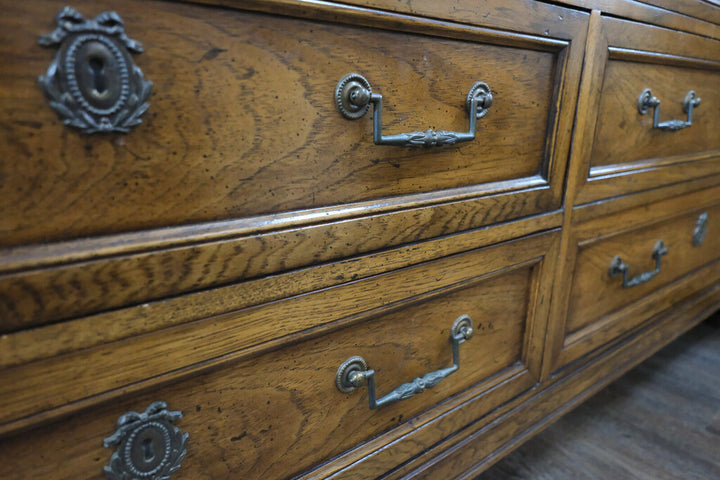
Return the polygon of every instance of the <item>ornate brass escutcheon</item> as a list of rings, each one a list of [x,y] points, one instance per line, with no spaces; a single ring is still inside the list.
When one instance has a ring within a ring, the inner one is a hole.
[[[130,128],[141,123],[140,117],[146,112],[149,106],[146,102],[152,91],[152,82],[145,80],[141,71],[133,62],[130,52],[138,53],[142,52],[141,44],[127,37],[124,30],[124,23],[116,12],[105,12],[90,20],[85,19],[80,13],[69,7],[65,7],[57,14],[56,21],[58,26],[54,32],[40,37],[40,45],[60,47],[46,74],[39,77],[39,83],[51,106],[66,125],[73,126],[88,134],[98,132],[128,132]]]
[[[173,423],[183,416],[179,411],[168,411],[165,402],[153,402],[144,413],[130,412],[123,415],[118,419],[116,433],[104,440],[104,447],[117,446],[117,450],[112,454],[109,464],[103,468],[108,480],[132,480],[167,480],[172,473],[179,469],[186,454],[186,449],[189,435],[178,429]]]

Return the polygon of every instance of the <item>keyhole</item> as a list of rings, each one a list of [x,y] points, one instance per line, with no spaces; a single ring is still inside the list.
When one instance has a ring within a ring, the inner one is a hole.
[[[103,94],[107,90],[106,79],[104,73],[104,62],[101,58],[97,57],[93,57],[89,59],[89,64],[93,78],[93,85],[95,92],[99,94]]]
[[[151,462],[155,456],[154,452],[152,439],[147,438],[143,440],[144,459],[146,463]]]

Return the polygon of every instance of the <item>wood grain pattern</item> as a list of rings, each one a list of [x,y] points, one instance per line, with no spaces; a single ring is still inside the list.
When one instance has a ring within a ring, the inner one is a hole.
[[[52,245],[44,248],[12,249],[2,257],[19,270],[0,275],[0,331],[7,332],[157,299],[261,277],[310,265],[315,265],[389,247],[472,229],[497,222],[509,215],[542,211],[551,207],[547,202],[548,188],[541,186],[527,190],[469,200],[460,200],[432,206],[423,206],[398,212],[379,213],[354,219],[335,219],[319,225],[291,226],[263,232],[256,224],[233,226],[217,225],[214,230],[207,225],[179,229],[175,231],[150,231],[156,235],[137,234],[129,238],[123,235]],[[529,222],[551,229],[558,223],[538,218]],[[327,215],[307,213],[310,219],[321,222]],[[270,226],[283,227],[284,221],[267,219]],[[352,212],[370,214],[363,207]],[[539,180],[525,185],[543,185],[544,181]],[[518,233],[532,231],[519,226]],[[487,243],[479,238],[475,246]]]
[[[99,440],[113,428],[115,417],[126,409],[137,409],[155,399],[162,399],[174,408],[186,412],[181,427],[190,433],[192,446],[184,463],[181,478],[224,478],[231,472],[241,469],[247,478],[277,478],[307,469],[319,460],[338,454],[365,439],[387,430],[446,398],[495,375],[505,378],[517,372],[516,365],[525,365],[529,312],[534,275],[532,265],[502,271],[489,279],[465,281],[452,290],[419,298],[391,313],[365,319],[354,326],[272,353],[227,366],[223,370],[131,399],[87,416],[77,416],[67,426],[33,433],[34,446],[47,452],[44,462],[33,467],[17,457],[26,436],[7,439],[0,450],[3,460],[0,472],[3,478],[65,478],[92,477],[99,465],[93,458],[108,457]],[[335,391],[333,378],[340,363],[352,355],[362,355],[376,372],[380,395],[415,376],[446,366],[450,360],[449,329],[454,319],[461,314],[469,314],[475,321],[477,334],[461,348],[461,369],[434,388],[403,402],[372,411],[367,408],[367,392],[363,389],[347,395]],[[64,470],[62,459],[73,454],[60,443],[82,449],[72,468]],[[529,386],[524,376],[516,376],[511,382]]]
[[[32,329],[15,332],[11,335],[0,335],[0,366],[6,367],[29,362],[179,325],[306,293],[365,278],[427,261],[532,234],[541,230],[548,230],[559,226],[560,213],[549,214],[417,243],[376,253],[262,278],[160,301],[125,308]]]
[[[419,296],[445,291],[479,276],[492,275],[514,265],[531,265],[539,262],[553,243],[556,234],[550,233],[456,255],[332,288],[263,305],[227,313],[145,335],[6,369],[0,371],[0,434],[28,426],[52,416],[65,415],[104,399],[116,398],[130,392],[178,379],[295,341],[359,322],[386,310],[399,308]],[[534,352],[532,358],[538,358],[542,334],[527,345],[526,350]],[[528,365],[534,373],[539,374],[539,362],[528,361]],[[546,302],[544,294],[536,301]],[[80,383],[83,389],[71,388]]]
[[[715,127],[720,121],[720,94],[715,87],[720,83],[720,63],[716,64],[719,71],[709,71],[653,64],[643,64],[611,60],[607,64],[598,115],[598,123],[591,160],[591,175],[593,175],[592,167],[636,162],[641,160],[690,153],[719,150],[720,140],[715,134]],[[693,112],[693,126],[674,132],[668,132],[653,128],[652,110],[642,116],[637,109],[637,100],[643,88],[651,88],[653,95],[660,99],[660,122],[671,119],[687,119],[682,107],[683,100],[689,90],[694,90],[702,102]]]
[[[43,160],[1,164],[9,208],[1,221],[5,248],[0,253],[0,309],[5,333],[236,282],[555,209],[560,205],[585,33],[585,14],[546,7],[565,16],[548,31],[537,15],[515,25],[516,34],[494,29],[505,25],[501,19],[489,18],[479,27],[331,4],[288,13],[354,24],[348,27],[191,6],[142,3],[142,14],[134,14],[136,3],[126,3],[128,32],[145,42],[145,53],[136,58],[148,77],[165,78],[167,70],[184,72],[163,83],[143,127],[126,136],[83,137],[60,126],[33,84],[52,54],[36,45],[37,32],[50,28],[42,13],[60,3],[9,4],[7,18],[28,14],[34,19],[8,38],[3,81],[8,84],[0,108],[8,107],[7,143],[18,155]],[[452,84],[464,75],[494,75],[497,114],[495,126],[481,126],[480,141],[463,150],[413,151],[376,147],[367,140],[371,121],[350,122],[341,118],[326,99],[342,73],[359,70],[371,77],[377,91],[385,78],[387,131],[417,128],[415,113],[423,112],[427,126],[464,129],[466,116]],[[284,131],[276,115],[305,129],[289,144],[281,136],[251,134],[258,142],[243,142],[236,132]],[[239,59],[246,67],[269,53],[275,61],[261,61],[262,68],[247,77],[232,62]],[[397,58],[390,71],[365,60],[379,55]],[[228,96],[256,99],[250,111],[225,100]],[[375,26],[380,47],[367,41],[369,31],[357,25]],[[38,130],[55,132],[53,143],[37,142]],[[357,222],[298,229],[312,223],[348,220]],[[101,9],[103,4],[79,2],[76,8]],[[175,41],[175,28],[196,33]],[[201,117],[209,130],[199,131],[192,122]],[[322,55],[325,74],[317,75],[318,55]],[[524,143],[513,142],[515,124]],[[521,74],[507,68],[513,57]],[[417,56],[404,49],[409,38]],[[276,100],[271,94],[275,87],[283,90]],[[61,170],[47,167],[55,162],[63,163]],[[446,70],[447,61],[460,66]],[[267,2],[268,9],[284,2]],[[389,28],[411,33],[388,33]],[[170,113],[182,109],[180,118]]]
[[[590,239],[579,243],[566,327],[568,334],[595,322],[598,318],[626,304],[646,296],[652,291],[716,259],[720,253],[720,207],[714,206],[701,211],[694,211],[678,218],[613,236],[609,231],[598,232],[603,237],[599,240]],[[612,258],[619,256],[630,266],[629,275],[631,279],[642,272],[651,271],[656,267],[652,254],[654,245],[659,240],[663,240],[669,252],[663,256],[661,271],[647,283],[626,289],[622,288],[622,278],[610,278],[609,267]],[[693,234],[700,213],[707,213],[709,217],[706,240],[699,246],[693,246]],[[653,215],[653,208],[648,208],[647,215]]]
[[[59,125],[35,84],[53,53],[37,45],[37,36],[50,28],[52,16],[64,3],[50,1],[8,4],[3,29],[13,28],[13,37],[2,43],[4,63],[2,109],[4,143],[9,147],[1,173],[5,180],[0,193],[13,208],[2,210],[0,229],[4,246],[63,240],[88,236],[326,206],[532,176],[547,170],[544,151],[554,88],[557,52],[566,44],[523,38],[535,47],[527,50],[473,42],[473,28],[467,27],[464,41],[295,20],[279,17],[153,2],[130,2],[121,12],[131,35],[142,40],[145,50],[137,62],[156,86],[145,124],[130,135],[82,136]],[[337,113],[331,96],[340,77],[351,72],[361,72],[385,98],[384,128],[389,132],[435,128],[460,131],[468,129],[465,96],[474,82],[486,81],[493,90],[495,101],[490,113],[479,123],[477,142],[433,151],[374,146],[371,141],[371,118],[348,122]],[[111,6],[81,1],[75,5],[90,16]],[[33,19],[18,26],[13,18]],[[26,159],[20,164],[8,162],[16,157]],[[387,58],[382,66],[373,59]]]
[[[704,116],[717,117],[717,101],[714,97],[719,57],[718,42],[709,38],[645,26],[613,18],[602,17],[599,26],[599,40],[595,40],[596,50],[589,65],[593,70],[586,70],[588,84],[578,101],[599,113],[579,122],[573,151],[580,149],[570,169],[572,205],[580,205],[637,193],[649,193],[652,189],[714,174],[718,150],[717,137],[712,126],[714,119],[708,124],[698,123],[696,115],[702,107],[710,106]],[[644,88],[650,88],[661,101],[661,119],[682,118],[682,108],[674,108],[696,84],[711,92],[709,102],[701,103],[694,115],[693,126],[677,132],[661,132],[652,129],[652,114],[640,115],[637,110],[637,97]],[[661,97],[676,96],[683,91],[681,100],[669,101]]]
[[[538,433],[579,404],[684,332],[715,312],[720,298],[720,287],[716,286],[709,290],[701,293],[692,301],[676,305],[676,309],[661,317],[649,328],[629,341],[616,347],[601,360],[589,364],[574,374],[554,383],[531,399],[497,420],[488,424],[479,421],[477,428],[463,431],[461,439],[454,438],[450,443],[451,447],[443,452],[447,445],[440,445],[415,462],[397,470],[387,477],[391,479],[423,479],[450,478],[469,480],[488,468],[532,435]]]
[[[716,211],[718,188],[716,187],[646,205],[639,203],[635,208],[610,213],[583,223],[572,224],[572,229],[562,240],[567,242],[555,282],[561,287],[554,290],[552,322],[549,327],[548,344],[544,366],[544,377],[583,357],[583,363],[592,359],[588,354],[616,340],[641,326],[648,319],[673,306],[680,299],[685,298],[717,281],[717,264],[711,262],[716,257],[714,248],[692,247],[692,237],[698,215],[706,211]],[[667,254],[663,259],[664,267],[656,278],[646,284],[623,290],[618,279],[608,280],[609,263],[613,256],[620,255],[631,265],[631,276],[644,269],[640,266],[633,270],[630,258],[645,258],[639,262],[647,262],[656,241],[663,237],[672,238],[678,252],[672,261]],[[615,253],[609,254],[604,245],[609,245]],[[651,236],[653,245],[646,246]],[[704,265],[708,266],[688,274]],[[713,243],[708,235],[706,241]],[[597,247],[597,255],[592,254]]]
[[[179,426],[190,433],[191,447],[177,478],[412,479],[471,478],[509,450],[720,306],[718,185],[715,81],[720,69],[720,26],[633,0],[561,0],[553,4],[524,0],[387,1],[309,2],[293,0],[127,1],[119,5],[79,0],[73,5],[89,17],[113,7],[124,19],[129,35],[143,42],[146,51],[135,59],[156,88],[145,123],[128,135],[82,136],[61,126],[35,86],[54,52],[37,46],[37,35],[50,30],[59,0],[6,3],[0,30],[0,136],[7,152],[0,165],[0,297],[0,479],[99,479],[111,450],[101,447],[119,415],[162,399],[185,414]],[[384,133],[430,129],[465,130],[464,91],[478,79],[490,83],[496,102],[479,124],[477,141],[452,148],[413,150],[371,145],[371,116],[351,123],[336,113],[331,95],[339,78],[354,70],[366,76],[385,100]],[[408,400],[370,412],[365,388],[344,396],[332,384],[340,362],[361,354],[377,372],[378,395],[450,362],[449,326],[464,312],[475,319],[479,334],[461,347],[461,369],[435,387]],[[670,100],[685,81],[704,99],[691,126],[669,145],[651,138],[626,139],[632,117],[625,109],[633,85],[642,83],[663,100],[662,119],[674,117]],[[648,261],[656,236],[670,247],[661,274],[646,286],[626,291],[606,279],[610,257],[622,254],[633,275],[654,265]],[[710,231],[702,248],[689,245],[697,213],[710,212]]]

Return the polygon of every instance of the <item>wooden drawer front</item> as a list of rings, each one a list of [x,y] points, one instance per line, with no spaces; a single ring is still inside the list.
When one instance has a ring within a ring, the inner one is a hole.
[[[720,149],[720,138],[716,127],[720,120],[720,62],[715,70],[704,70],[698,66],[675,66],[636,62],[618,59],[610,59],[606,67],[600,105],[598,125],[591,160],[590,175],[598,175],[613,169],[619,169],[640,161],[682,155],[697,155],[703,152]],[[683,100],[690,89],[695,91],[701,102],[693,111],[692,126],[676,131],[665,131],[653,128],[653,109],[641,116],[637,106],[639,94],[646,88],[650,88],[653,96],[661,100],[659,119],[661,123],[671,119],[686,120],[687,116],[682,109]]]
[[[469,275],[447,284],[444,269],[425,273],[433,280],[432,288],[420,287],[422,293],[363,313],[350,315],[351,325],[265,354],[229,363],[176,384],[156,389],[151,393],[128,397],[63,422],[0,442],[0,478],[73,479],[98,475],[110,452],[102,447],[102,439],[112,433],[117,417],[128,410],[140,411],[157,399],[167,402],[171,409],[185,413],[179,424],[190,436],[190,447],[177,478],[226,478],[229,472],[243,472],[243,478],[287,478],[384,432],[386,442],[397,440],[419,425],[469,400],[487,395],[491,398],[473,418],[458,417],[457,429],[533,386],[538,381],[548,292],[540,289],[546,251],[557,243],[555,234],[528,239],[494,250],[506,263],[489,271],[483,268],[488,254],[480,250],[457,256]],[[348,358],[360,354],[375,371],[378,397],[423,374],[453,365],[449,332],[455,318],[468,314],[474,322],[475,335],[460,346],[460,369],[435,386],[404,401],[369,410],[367,387],[345,394],[336,389],[335,376],[339,366]],[[380,278],[363,281],[370,298],[382,297],[389,286]],[[274,306],[278,314],[270,317],[269,329],[282,329],[283,301]],[[181,349],[189,353],[206,348],[217,350],[205,335],[192,346]],[[44,462],[37,462],[30,456],[17,455],[25,449],[44,452]],[[136,368],[120,358],[123,353],[115,351],[116,368]],[[372,300],[355,297],[356,309]],[[311,294],[306,300],[308,314],[313,311]],[[435,432],[437,442],[452,431]],[[341,288],[336,293],[339,306],[344,302]],[[175,358],[176,367],[181,369],[184,359]],[[412,269],[408,269],[407,281],[413,281]],[[326,307],[328,318],[334,307]],[[407,447],[410,456],[416,446]],[[162,354],[149,352],[155,359]],[[417,415],[425,411],[422,422]]]
[[[643,222],[643,226],[626,228],[613,232],[598,231],[601,221],[581,227],[580,231],[570,292],[563,346],[565,363],[627,332],[682,298],[703,288],[708,280],[716,281],[718,267],[715,263],[720,256],[720,206],[714,206],[669,218],[661,209],[650,207],[648,215],[659,214],[665,217],[654,222],[626,214],[616,219],[619,225]],[[623,273],[611,274],[611,262],[617,255],[628,267],[628,283],[636,285],[623,288]],[[668,252],[661,256],[661,268],[655,275],[656,263],[653,254],[656,245],[661,239]],[[706,230],[703,242],[698,244],[703,223]],[[693,291],[685,288],[692,283],[697,286]]]
[[[575,201],[576,205],[720,173],[717,164],[720,153],[720,134],[717,128],[720,118],[720,41],[604,17],[600,22],[592,41],[597,45],[597,57],[580,94],[598,116],[583,119],[578,137],[584,144],[579,146],[577,167],[584,178],[580,183],[581,189]],[[701,101],[692,110],[692,125],[676,130],[653,128],[655,110],[650,105],[642,115],[637,104],[644,89],[649,89],[652,96],[659,100],[658,126],[668,126],[673,119],[676,126],[687,122],[688,116],[683,106],[687,94],[692,90]]]
[[[558,127],[558,113],[570,40],[558,40],[465,27],[336,6],[337,19],[358,24],[375,23],[418,32],[402,33],[206,7],[151,1],[129,1],[119,9],[129,35],[143,43],[144,52],[134,57],[148,79],[154,82],[154,91],[144,123],[126,135],[82,135],[62,125],[37,86],[37,76],[45,72],[55,52],[37,45],[38,36],[53,29],[53,16],[66,3],[48,0],[8,4],[0,27],[10,34],[2,46],[3,69],[0,110],[3,144],[0,227],[4,246],[60,240],[158,227],[246,217],[453,189],[446,196],[473,195],[467,188],[491,182],[523,180],[513,188],[547,187],[551,168],[562,172],[562,161],[550,159]],[[495,100],[488,114],[478,122],[477,140],[447,148],[417,149],[373,145],[371,113],[356,121],[345,120],[336,110],[333,91],[341,78],[352,71],[364,75],[384,98],[383,134],[432,129],[464,132],[468,130],[466,95],[475,81],[489,84]],[[73,5],[88,18],[116,6],[109,3],[80,0]],[[551,194],[546,188],[544,200],[534,200],[533,212],[559,202],[559,190]],[[582,31],[582,15],[568,18],[576,31]],[[573,112],[572,97],[567,106],[567,125]],[[506,183],[490,189],[508,191]],[[560,189],[562,174],[553,179]]]

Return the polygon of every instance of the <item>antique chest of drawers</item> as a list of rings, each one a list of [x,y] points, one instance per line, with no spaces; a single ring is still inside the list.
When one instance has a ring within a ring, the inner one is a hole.
[[[253,0],[74,2],[3,2],[0,84],[2,134],[0,244],[0,479],[472,478],[526,438],[720,307],[720,9],[706,3],[572,0],[548,3],[527,0],[438,2]]]

